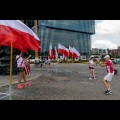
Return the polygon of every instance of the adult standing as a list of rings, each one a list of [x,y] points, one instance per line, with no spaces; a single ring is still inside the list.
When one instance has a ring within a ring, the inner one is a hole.
[[[24,59],[22,56],[22,51],[18,51],[16,58],[17,62],[18,73],[19,75],[18,83],[18,87],[16,88],[21,89],[24,87],[21,82],[22,80],[23,79],[25,83],[25,86],[31,86],[31,84],[30,83],[26,81],[26,77],[25,66],[25,61],[31,57],[30,55],[28,58]]]
[[[103,78],[103,82],[105,86],[107,89],[105,92],[106,95],[112,94],[110,82],[111,82],[114,75],[114,70],[113,63],[110,59],[110,57],[111,56],[107,55],[104,57],[106,61],[103,65],[99,60],[98,62],[101,67],[102,67],[106,66],[107,75]]]

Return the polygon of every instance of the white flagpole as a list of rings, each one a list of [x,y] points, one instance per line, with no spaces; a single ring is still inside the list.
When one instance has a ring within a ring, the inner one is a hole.
[[[57,52],[56,54],[57,50],[55,45],[55,55],[57,62],[55,69],[55,70],[57,74],[57,70],[58,60],[58,56]]]

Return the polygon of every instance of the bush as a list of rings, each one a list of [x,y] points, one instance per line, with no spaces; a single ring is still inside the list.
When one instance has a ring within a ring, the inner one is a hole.
[[[32,62],[31,60],[30,64],[34,64],[33,60]]]
[[[80,60],[80,62],[88,62],[88,60]]]

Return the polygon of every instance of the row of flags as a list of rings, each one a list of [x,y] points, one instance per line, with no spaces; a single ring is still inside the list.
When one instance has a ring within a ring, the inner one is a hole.
[[[72,48],[69,44],[69,48],[67,48],[60,44],[58,44],[58,50],[57,50],[55,45],[55,50],[52,49],[52,44],[50,44],[49,49],[49,59],[55,59],[53,60],[58,59],[58,54],[63,54],[64,57],[72,57],[78,59],[80,55],[80,54],[73,46]]]
[[[50,60],[53,59],[55,60],[58,59],[58,53],[55,45],[55,50],[52,49],[52,44],[50,44],[49,49],[49,58]]]
[[[34,32],[27,26],[19,20],[0,20],[0,45],[9,46],[11,46],[11,42],[12,43],[12,47],[15,48],[16,48],[24,52],[27,52],[29,48],[30,49],[36,51],[41,51],[39,50],[43,48],[40,47],[41,42],[40,40]],[[69,49],[60,44],[58,44],[58,49],[57,51],[56,46],[54,52],[52,49],[52,44],[50,44],[49,57],[51,59],[56,59],[58,58],[58,54],[62,54],[66,57],[70,57],[79,58],[80,54],[73,46],[72,48],[69,44]]]

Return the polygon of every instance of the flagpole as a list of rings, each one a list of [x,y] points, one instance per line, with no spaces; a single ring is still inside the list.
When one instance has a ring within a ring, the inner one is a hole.
[[[67,62],[68,64],[69,54],[69,50],[68,52],[68,57]]]
[[[55,69],[57,74],[57,72],[58,60],[58,53],[55,45],[55,56],[57,57],[55,57],[57,61]]]
[[[50,68],[49,65],[51,54],[51,44],[49,45],[49,49],[48,60],[48,68]]]
[[[12,92],[12,59],[13,55],[12,57],[13,50],[12,41],[11,43],[11,49],[10,62],[10,75],[9,88],[9,93],[10,97],[9,95],[9,100],[11,100]]]
[[[73,52],[72,54],[72,64],[73,62]]]
[[[68,68],[68,64],[69,54],[69,50],[68,52],[68,56],[67,61],[66,72],[66,77],[67,75]]]
[[[36,35],[38,35],[38,31],[37,27],[38,25],[37,20],[34,20],[35,32]],[[35,58],[38,58],[38,51],[35,51]]]

